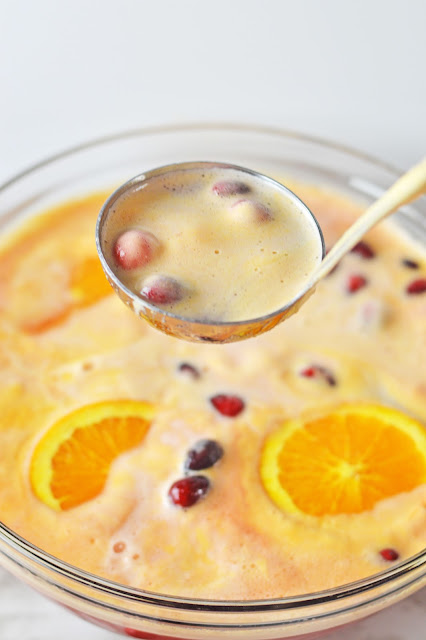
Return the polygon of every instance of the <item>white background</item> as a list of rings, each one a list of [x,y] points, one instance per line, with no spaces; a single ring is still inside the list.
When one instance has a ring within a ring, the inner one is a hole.
[[[146,125],[197,120],[225,120],[277,125],[334,139],[362,149],[403,168],[416,161],[426,150],[426,0],[190,0],[0,0],[0,181],[53,152],[101,135]]]
[[[426,0],[235,0],[57,0],[0,0],[0,182],[54,152],[93,138],[131,128],[163,123],[217,120],[275,125],[332,139],[359,148],[403,169],[426,154]],[[76,620],[0,574],[0,640],[73,640],[78,634],[88,640],[103,640],[114,636]],[[336,633],[334,640],[424,640],[426,594],[422,593],[350,632]]]

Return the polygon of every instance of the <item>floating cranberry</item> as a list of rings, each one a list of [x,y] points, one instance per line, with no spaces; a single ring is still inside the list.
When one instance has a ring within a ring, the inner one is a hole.
[[[371,247],[370,245],[363,241],[359,241],[352,249],[351,252],[360,255],[362,258],[367,259],[371,259],[375,257],[375,253]]]
[[[398,560],[399,557],[399,553],[394,549],[390,548],[387,548],[383,549],[379,552],[383,559],[390,562]]]
[[[183,478],[173,483],[169,490],[168,494],[174,504],[185,508],[192,506],[205,496],[210,487],[210,483],[207,477],[200,475],[196,475]]]
[[[351,275],[348,279],[346,285],[346,291],[351,294],[358,291],[367,285],[367,280],[364,276],[360,275]]]
[[[413,260],[409,259],[403,259],[402,262],[403,266],[407,267],[407,268],[415,270],[419,268],[419,263]]]
[[[392,316],[392,311],[387,303],[380,299],[372,298],[374,299],[369,299],[358,308],[353,318],[354,324],[359,330],[366,331],[374,331],[384,326]]]
[[[329,370],[322,366],[317,365],[313,365],[304,369],[299,373],[304,377],[311,378],[315,378],[323,380],[330,386],[336,386],[337,382],[335,377],[333,375]]]
[[[126,547],[126,545],[125,543],[120,541],[120,542],[115,543],[113,547],[113,551],[116,553],[120,553],[124,551]]]
[[[241,413],[245,407],[245,403],[240,397],[231,395],[219,394],[210,398],[210,402],[218,412],[225,416],[230,417],[235,417]]]
[[[221,181],[213,184],[212,190],[215,194],[221,197],[230,197],[236,195],[240,195],[245,194],[250,192],[250,187],[243,182],[239,181]]]
[[[125,270],[129,270],[144,266],[152,260],[159,247],[159,243],[156,237],[152,234],[148,232],[136,229],[131,229],[120,235],[115,244],[113,252],[117,265]]]
[[[417,295],[426,292],[426,278],[420,278],[418,279],[413,281],[407,286],[406,291],[408,294],[413,295]]]
[[[195,379],[199,379],[201,375],[199,370],[195,367],[187,362],[184,362],[179,365],[178,370],[182,373],[195,380]]]
[[[263,223],[272,220],[273,218],[270,211],[266,206],[259,202],[247,199],[242,199],[234,203],[231,207],[232,214],[234,218],[236,217],[242,221]]]
[[[141,292],[142,296],[148,300],[156,304],[170,304],[181,300],[185,294],[184,288],[180,282],[168,276],[159,275],[155,275],[147,278],[144,283]]]
[[[204,439],[197,442],[192,449],[188,451],[185,462],[185,468],[192,471],[196,471],[209,468],[211,467],[223,457],[224,452],[222,446],[217,442],[213,440]]]

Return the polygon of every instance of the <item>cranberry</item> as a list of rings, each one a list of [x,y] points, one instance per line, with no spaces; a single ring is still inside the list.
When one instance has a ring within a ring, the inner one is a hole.
[[[356,253],[365,259],[371,259],[375,257],[375,253],[371,247],[370,245],[363,241],[359,241],[352,249],[351,252]]]
[[[269,209],[261,203],[247,199],[243,199],[234,203],[231,207],[232,212],[235,217],[237,217],[243,221],[252,222],[258,222],[260,223],[272,220],[272,216]]]
[[[408,294],[413,295],[417,295],[426,292],[426,278],[420,278],[418,279],[413,281],[407,286],[406,291]]]
[[[413,260],[409,259],[403,259],[402,262],[403,265],[408,268],[414,270],[419,268],[419,263]]]
[[[243,182],[239,181],[221,181],[213,184],[212,190],[215,194],[221,197],[229,197],[231,196],[245,194],[250,192],[250,187]]]
[[[221,394],[219,394],[210,398],[210,402],[218,412],[225,416],[230,417],[235,417],[241,413],[245,407],[245,403],[240,397],[236,396]]]
[[[195,504],[206,495],[210,487],[210,482],[207,477],[200,475],[195,475],[193,476],[185,477],[173,483],[169,490],[168,494],[173,503],[178,506],[184,507],[189,507]]]
[[[136,229],[131,229],[120,235],[115,244],[113,252],[117,265],[123,269],[128,270],[143,266],[149,263],[153,258],[159,246],[159,242],[153,234]]]
[[[399,556],[399,554],[395,549],[389,548],[385,548],[380,551],[380,555],[381,555],[383,559],[390,562],[398,560]]]
[[[198,369],[197,369],[192,365],[186,362],[184,362],[179,365],[178,370],[182,373],[195,380],[195,379],[199,379],[201,375]]]
[[[391,312],[387,304],[383,300],[373,298],[368,300],[359,307],[354,317],[355,323],[358,329],[366,331],[373,331],[378,329],[383,326],[391,316]]]
[[[184,287],[176,280],[168,276],[158,275],[154,275],[147,278],[143,285],[141,292],[142,296],[148,300],[156,304],[169,304],[181,300],[184,296]]]
[[[347,293],[354,293],[361,289],[367,285],[367,280],[364,276],[360,275],[350,275],[347,281],[346,287]]]
[[[124,551],[126,547],[126,545],[125,543],[120,541],[120,542],[115,543],[113,547],[113,551],[116,553],[120,553]]]
[[[335,378],[327,368],[317,365],[313,365],[304,369],[299,373],[304,377],[311,378],[315,378],[324,380],[330,386],[336,386],[337,383]]]
[[[185,468],[189,470],[196,471],[212,467],[213,465],[223,457],[224,452],[222,446],[217,442],[213,440],[204,439],[197,442],[192,449],[188,451],[185,463]]]

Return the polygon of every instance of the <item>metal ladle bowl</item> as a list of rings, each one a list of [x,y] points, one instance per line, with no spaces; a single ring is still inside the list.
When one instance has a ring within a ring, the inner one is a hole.
[[[154,178],[178,171],[197,169],[228,169],[241,172],[258,178],[275,189],[279,189],[291,203],[309,219],[313,221],[318,233],[318,245],[321,259],[325,256],[325,246],[321,230],[318,223],[310,210],[293,192],[273,179],[252,170],[226,163],[202,162],[186,162],[173,164],[154,169],[139,175],[122,185],[110,196],[101,209],[96,226],[96,246],[103,269],[109,282],[119,297],[133,312],[159,330],[174,337],[197,342],[226,343],[251,338],[271,329],[281,322],[295,313],[304,302],[313,292],[312,286],[308,287],[276,311],[253,319],[229,322],[225,321],[206,322],[178,315],[149,302],[124,285],[114,272],[109,264],[104,251],[104,232],[106,224],[117,200],[130,191],[142,186]]]
[[[272,179],[252,170],[229,164],[205,162],[178,163],[158,168],[137,176],[121,186],[110,196],[101,209],[96,226],[96,246],[101,263],[108,280],[120,298],[133,312],[159,330],[171,336],[195,342],[226,343],[234,342],[257,336],[271,329],[294,314],[313,293],[318,282],[330,272],[347,252],[357,244],[366,232],[381,220],[401,206],[415,199],[426,192],[426,159],[405,174],[376,201],[364,213],[342,236],[325,258],[325,247],[322,233],[317,221],[306,205],[289,189]],[[318,231],[318,243],[322,260],[318,268],[313,271],[307,285],[294,297],[274,312],[248,320],[228,322],[224,321],[208,322],[196,320],[178,315],[152,304],[125,286],[117,277],[108,263],[103,248],[103,234],[106,222],[116,201],[127,192],[143,185],[153,178],[171,172],[194,169],[212,169],[214,168],[237,170],[261,179],[275,188],[279,188],[294,205],[309,219],[314,222]]]

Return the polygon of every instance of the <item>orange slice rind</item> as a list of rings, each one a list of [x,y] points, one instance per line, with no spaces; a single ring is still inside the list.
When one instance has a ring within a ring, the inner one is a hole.
[[[60,419],[43,435],[36,445],[31,458],[29,474],[31,487],[38,499],[51,508],[58,510],[68,510],[98,496],[104,488],[111,465],[118,456],[141,444],[147,433],[155,414],[154,406],[140,401],[118,400],[97,403],[82,407]]]
[[[359,513],[370,510],[381,500],[409,491],[426,482],[426,431],[422,424],[396,410],[374,405],[347,405],[314,419],[308,420],[297,419],[288,421],[266,439],[260,460],[260,476],[266,492],[276,505],[285,512],[321,516]]]

